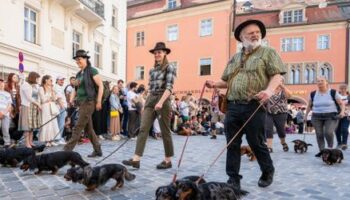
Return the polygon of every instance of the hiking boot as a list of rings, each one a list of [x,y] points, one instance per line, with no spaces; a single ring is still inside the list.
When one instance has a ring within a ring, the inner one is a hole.
[[[122,162],[124,165],[131,166],[134,168],[135,168],[139,169],[140,167],[140,161],[133,161],[133,159],[128,159],[130,160],[123,160]]]
[[[258,182],[258,186],[261,187],[266,187],[272,184],[273,181],[274,171],[275,170],[268,172],[263,172]]]
[[[102,152],[101,151],[97,152],[95,151],[93,152],[86,157],[88,157],[92,158],[97,157],[102,157]]]
[[[163,161],[155,167],[158,169],[165,169],[172,168],[172,163],[170,162],[167,163],[166,161]]]

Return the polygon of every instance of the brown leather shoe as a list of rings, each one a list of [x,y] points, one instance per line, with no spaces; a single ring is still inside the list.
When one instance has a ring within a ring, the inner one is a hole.
[[[172,168],[172,163],[170,162],[167,163],[166,161],[162,161],[161,163],[157,165],[157,169],[165,169]]]
[[[140,167],[140,161],[133,161],[133,159],[128,159],[130,160],[123,160],[122,162],[124,165],[131,166],[134,168],[135,168],[139,169]]]

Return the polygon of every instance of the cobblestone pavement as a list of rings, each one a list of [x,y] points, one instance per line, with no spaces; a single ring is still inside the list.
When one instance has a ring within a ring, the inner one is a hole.
[[[306,135],[306,141],[313,144],[307,153],[300,155],[292,151],[284,152],[277,138],[274,142],[274,152],[272,156],[276,170],[273,184],[267,188],[258,188],[257,183],[260,176],[260,172],[257,162],[250,162],[247,157],[242,157],[241,170],[243,177],[241,183],[243,188],[251,193],[243,199],[273,200],[278,199],[314,199],[325,200],[329,199],[336,200],[350,199],[350,160],[350,150],[344,152],[345,159],[343,163],[330,166],[326,165],[318,158],[313,157],[317,152],[315,135]],[[15,199],[56,199],[67,199],[71,200],[78,199],[131,199],[140,200],[153,199],[156,187],[170,183],[176,166],[177,156],[173,162],[173,169],[161,171],[154,168],[162,160],[163,152],[163,145],[161,140],[148,139],[144,158],[141,163],[141,170],[130,170],[137,175],[136,179],[130,182],[126,181],[124,187],[116,191],[109,190],[115,182],[112,180],[94,192],[87,192],[83,185],[66,182],[63,177],[68,167],[62,168],[57,175],[50,175],[46,173],[37,176],[30,172],[23,172],[18,169],[0,167],[0,200]],[[217,140],[211,140],[205,136],[194,136],[190,138],[178,176],[199,175],[204,172],[225,144],[225,137],[220,135]],[[204,179],[211,181],[226,181],[227,177],[225,173],[225,152]],[[136,141],[129,141],[123,148],[102,163],[120,163],[124,159],[130,158],[133,153]],[[91,152],[91,144],[82,144],[75,148],[86,160],[94,165],[99,159],[89,159],[85,156]],[[124,140],[116,142],[108,141],[102,141],[104,154],[108,154],[121,144]],[[175,151],[178,157],[186,137],[174,136]],[[303,135],[287,135],[287,141],[291,150],[294,144],[289,141],[303,138]],[[55,147],[45,151],[54,151],[59,150],[63,147]]]

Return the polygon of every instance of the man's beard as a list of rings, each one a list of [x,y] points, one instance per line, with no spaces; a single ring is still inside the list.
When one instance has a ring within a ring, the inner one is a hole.
[[[262,44],[262,40],[260,37],[256,42],[256,40],[252,42],[247,39],[243,38],[242,43],[243,47],[245,48],[249,51],[253,50]]]

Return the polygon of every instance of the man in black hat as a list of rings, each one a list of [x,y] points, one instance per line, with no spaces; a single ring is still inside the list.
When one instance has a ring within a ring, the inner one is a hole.
[[[269,47],[261,46],[261,41],[266,35],[266,30],[264,25],[261,21],[255,20],[248,20],[239,25],[236,29],[234,34],[236,39],[243,44],[243,48],[241,52],[235,54],[229,62],[219,82],[207,81],[206,85],[211,88],[227,88],[227,95],[228,107],[225,119],[225,130],[227,142],[229,142],[237,133],[240,128],[252,117],[251,119],[227,149],[226,172],[229,177],[228,183],[232,183],[235,188],[240,188],[240,180],[242,176],[239,174],[241,157],[240,152],[242,133],[246,133],[246,138],[257,158],[262,174],[258,182],[259,187],[267,187],[273,182],[274,168],[267,146],[264,142],[264,127],[266,114],[263,107],[257,108],[262,104],[268,100],[273,94],[278,85],[283,81],[281,75],[285,73],[284,66],[281,59],[274,49]],[[258,112],[254,113],[258,108]]]
[[[76,91],[73,90],[73,93],[70,98],[70,102],[72,105],[76,95],[79,106],[79,115],[77,123],[73,129],[72,136],[63,149],[67,151],[72,151],[80,139],[82,130],[85,130],[93,146],[94,150],[88,157],[93,157],[102,156],[101,146],[97,137],[93,129],[92,115],[95,110],[101,110],[102,106],[103,85],[101,77],[98,73],[97,69],[93,68],[89,60],[90,57],[85,50],[77,50],[76,55],[72,58],[75,59],[77,64],[80,69],[76,76],[75,87],[76,85]],[[96,92],[96,87],[98,89]]]
[[[140,168],[140,161],[144,151],[149,131],[155,119],[158,118],[162,135],[165,152],[165,157],[163,161],[155,167],[158,169],[167,169],[172,167],[171,158],[174,154],[173,142],[172,141],[170,125],[171,110],[170,96],[172,92],[174,83],[176,76],[176,68],[168,63],[167,56],[171,51],[163,42],[158,42],[154,48],[149,51],[153,54],[155,60],[154,67],[150,71],[149,94],[145,103],[141,119],[141,124],[139,133],[137,137],[137,141],[135,153],[131,159],[121,162],[125,165],[131,166],[135,168]]]

